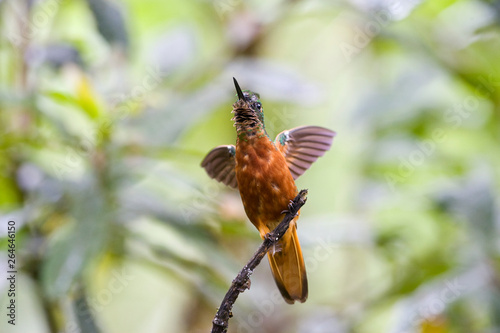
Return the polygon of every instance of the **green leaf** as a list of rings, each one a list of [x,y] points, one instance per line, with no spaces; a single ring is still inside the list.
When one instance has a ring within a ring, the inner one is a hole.
[[[129,46],[129,39],[125,23],[125,19],[122,11],[117,4],[118,3],[105,0],[86,0],[96,21],[98,31],[109,44],[117,44],[127,50]]]
[[[71,194],[73,199],[70,209],[70,217],[74,220],[67,225],[57,230],[57,234],[51,238],[42,269],[42,280],[45,292],[49,298],[54,299],[65,295],[70,289],[76,279],[80,277],[83,271],[88,265],[93,260],[101,253],[108,235],[111,209],[105,206],[101,193],[92,191],[87,188],[78,193]]]

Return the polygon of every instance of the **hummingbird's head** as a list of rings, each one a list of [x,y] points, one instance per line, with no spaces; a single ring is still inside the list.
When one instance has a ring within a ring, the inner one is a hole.
[[[235,121],[248,119],[247,120],[257,119],[260,123],[260,124],[264,125],[264,120],[263,109],[259,94],[251,91],[247,90],[242,91],[238,83],[234,77],[233,78],[234,83],[237,92],[238,100],[234,105],[233,113],[235,113],[235,118],[233,118]]]

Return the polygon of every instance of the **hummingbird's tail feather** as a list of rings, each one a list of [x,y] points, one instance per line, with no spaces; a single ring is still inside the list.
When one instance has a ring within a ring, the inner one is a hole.
[[[287,232],[278,243],[278,251],[268,251],[268,257],[272,273],[276,283],[283,297],[287,303],[292,304],[297,300],[301,302],[305,302],[308,295],[308,289],[307,278],[304,261],[297,234],[295,225],[291,224]]]

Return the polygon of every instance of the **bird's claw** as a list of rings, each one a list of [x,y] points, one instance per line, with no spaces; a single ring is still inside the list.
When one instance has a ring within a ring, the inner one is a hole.
[[[288,205],[288,209],[282,211],[281,214],[287,214],[292,210],[294,203],[293,199],[292,201],[291,199]]]
[[[265,236],[265,239],[270,241],[272,242],[276,240],[271,236],[271,233],[267,233]]]

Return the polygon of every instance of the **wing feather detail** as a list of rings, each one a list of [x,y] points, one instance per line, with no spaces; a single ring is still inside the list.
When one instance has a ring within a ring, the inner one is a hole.
[[[336,134],[335,132],[325,128],[316,126],[304,126],[281,132],[277,136],[275,140],[275,144],[285,157],[289,169],[294,179],[296,179],[304,173],[311,165],[314,162],[326,152],[330,147]]]
[[[206,171],[209,176],[214,179],[224,184],[233,188],[237,188],[237,181],[235,173],[235,145],[223,145],[215,148],[208,153],[202,162],[201,165]]]

